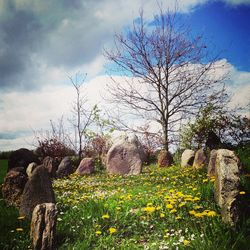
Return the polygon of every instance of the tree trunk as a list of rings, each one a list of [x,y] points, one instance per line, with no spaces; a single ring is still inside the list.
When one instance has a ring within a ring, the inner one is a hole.
[[[169,149],[168,136],[168,125],[169,124],[166,123],[162,124],[163,132],[163,146],[166,151],[170,150]]]

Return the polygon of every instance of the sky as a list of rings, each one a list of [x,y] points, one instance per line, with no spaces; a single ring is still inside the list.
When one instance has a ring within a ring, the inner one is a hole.
[[[107,62],[103,54],[103,48],[112,49],[115,33],[120,33],[132,24],[138,17],[139,10],[143,8],[145,17],[149,22],[158,11],[157,0],[68,0],[0,0],[0,151],[11,150],[23,147],[32,148],[33,130],[49,129],[50,119],[55,121],[62,116],[67,117],[71,116],[71,107],[75,94],[68,77],[73,76],[78,72],[87,73],[87,77],[85,82],[86,94],[90,103],[95,104],[103,103],[102,97],[106,95],[105,86],[111,80],[107,72]],[[211,49],[219,55],[219,59],[228,65],[230,78],[227,83],[227,87],[233,94],[231,105],[237,105],[245,107],[250,101],[250,0],[178,0],[178,15],[188,23],[194,35],[202,34]],[[172,9],[175,4],[174,0],[162,0],[163,7]],[[123,76],[119,76],[120,81],[124,81]]]

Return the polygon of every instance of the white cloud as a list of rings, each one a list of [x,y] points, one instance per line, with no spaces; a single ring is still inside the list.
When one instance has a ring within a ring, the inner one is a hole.
[[[249,5],[250,4],[250,0],[224,0],[225,2],[231,5],[240,5],[244,4],[245,5]]]
[[[64,114],[65,118],[70,117],[70,110],[72,102],[74,99],[74,88],[69,84],[65,85],[51,85],[44,88],[37,92],[30,92],[26,93],[22,92],[1,93],[0,96],[1,103],[0,108],[1,109],[0,116],[0,131],[3,133],[10,133],[14,134],[20,131],[31,131],[31,128],[37,130],[48,128],[50,119],[55,121]],[[234,93],[230,106],[237,105],[244,107],[249,103],[250,89],[250,72],[243,72],[238,70],[226,61],[220,61],[216,64],[221,65],[222,63],[226,64],[225,69],[229,69],[231,77],[228,83],[228,87],[230,92]],[[84,91],[89,101],[89,105],[99,104],[102,108],[107,106],[107,103],[101,97],[109,97],[109,92],[106,87],[107,83],[111,83],[110,77],[103,75],[92,78],[84,84]],[[25,137],[21,134],[18,138],[10,140],[0,140],[0,150],[12,149],[24,146],[28,146],[26,142],[32,140],[28,133]],[[61,82],[65,81],[65,76],[61,71],[53,70],[49,74],[51,79]],[[127,79],[121,76],[114,76],[115,80],[125,83]],[[221,75],[221,70],[215,73]]]

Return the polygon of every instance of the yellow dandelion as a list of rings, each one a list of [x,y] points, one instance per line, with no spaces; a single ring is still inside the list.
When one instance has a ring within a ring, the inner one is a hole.
[[[196,213],[193,215],[197,218],[201,218],[205,215],[202,213]]]
[[[156,209],[156,208],[152,206],[148,206],[148,207],[143,208],[143,211],[150,213],[153,213]]]
[[[112,234],[116,233],[117,231],[117,229],[112,227],[109,228],[109,233]]]
[[[102,232],[101,231],[97,231],[94,233],[98,236],[102,234]]]
[[[190,211],[189,212],[190,215],[195,215],[196,213],[196,211],[192,210]]]
[[[16,228],[17,233],[18,232],[22,232],[23,230],[23,228]]]
[[[178,211],[176,209],[172,209],[171,211],[170,209],[170,213],[176,213]]]
[[[164,213],[160,213],[160,218],[164,218],[165,216],[165,214]]]
[[[213,217],[217,215],[215,211],[209,211],[209,213],[208,211],[206,215],[210,217]]]
[[[190,241],[188,240],[184,240],[183,243],[185,246],[190,244]]]
[[[173,205],[171,204],[166,204],[166,208],[171,209],[173,209]]]
[[[247,193],[244,191],[240,191],[239,194],[241,195],[245,195]]]
[[[102,219],[109,219],[110,217],[108,214],[104,214],[102,217]]]
[[[181,218],[182,217],[178,216],[174,218],[177,220],[180,220]]]
[[[183,202],[179,204],[178,207],[182,207],[186,204]]]

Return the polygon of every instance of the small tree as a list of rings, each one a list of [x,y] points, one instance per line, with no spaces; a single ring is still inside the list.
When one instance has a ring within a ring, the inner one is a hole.
[[[117,66],[117,70],[127,76],[127,83],[115,81],[115,85],[109,85],[109,90],[112,96],[111,102],[121,105],[133,111],[136,116],[148,121],[157,121],[160,125],[162,129],[164,148],[168,150],[171,135],[177,132],[178,124],[189,116],[196,114],[199,109],[208,102],[214,104],[222,101],[225,96],[224,85],[220,84],[225,77],[214,77],[215,70],[219,66],[216,62],[216,58],[208,58],[207,46],[202,41],[202,36],[191,38],[190,31],[186,26],[179,22],[176,14],[169,11],[164,13],[161,7],[160,12],[149,25],[143,18],[143,12],[140,13],[140,18],[134,22],[132,28],[126,31],[125,35],[121,34],[115,35],[115,50],[105,51],[105,54],[109,60]]]
[[[74,128],[75,132],[75,139],[73,143],[72,144],[74,145],[75,149],[78,153],[79,158],[81,158],[82,154],[85,135],[88,128],[93,121],[93,117],[95,112],[95,105],[93,108],[89,109],[86,107],[87,99],[85,96],[83,96],[82,90],[86,77],[76,73],[75,78],[69,77],[71,83],[75,90],[76,96],[75,100],[72,106],[72,109],[73,117],[70,121]]]

